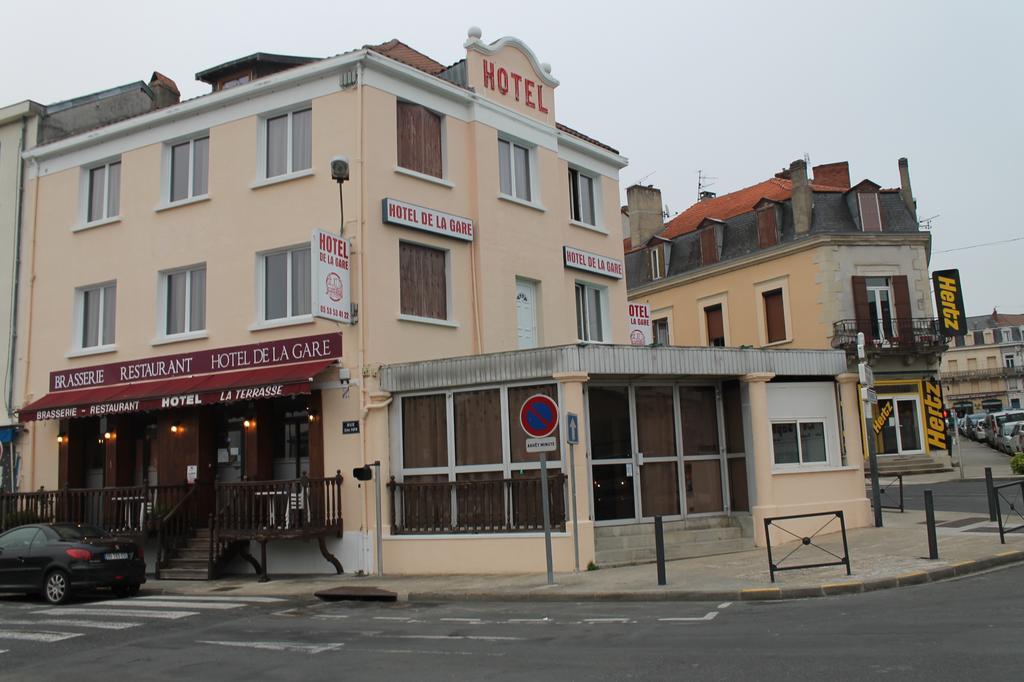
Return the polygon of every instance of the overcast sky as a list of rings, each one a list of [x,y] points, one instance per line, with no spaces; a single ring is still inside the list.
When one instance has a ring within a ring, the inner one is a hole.
[[[467,27],[479,24],[487,43],[507,34],[522,38],[560,81],[556,113],[559,120],[619,149],[631,162],[621,176],[622,188],[641,179],[660,188],[671,212],[680,212],[695,201],[698,169],[715,179],[710,189],[721,194],[759,182],[806,153],[812,165],[848,159],[853,183],[868,177],[885,187],[899,186],[897,158],[907,156],[921,220],[934,216],[932,269],[961,268],[968,313],[1024,312],[1024,222],[1010,200],[1022,195],[1024,61],[1021,50],[1024,2],[885,2],[773,1],[579,2],[518,0],[514,2],[351,2],[185,0],[163,3],[94,1],[88,3],[58,1],[39,7],[39,22],[26,7],[20,26],[7,25],[0,49],[0,106],[25,99],[49,103],[149,77],[157,69],[177,82],[184,98],[206,93],[209,87],[194,80],[196,71],[258,51],[323,57],[396,37],[445,64],[462,59]],[[1015,238],[1021,241],[966,248]]]

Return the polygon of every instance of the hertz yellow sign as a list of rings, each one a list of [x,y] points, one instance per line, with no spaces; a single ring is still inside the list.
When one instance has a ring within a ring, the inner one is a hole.
[[[926,435],[927,442],[931,449],[947,450],[946,425],[943,415],[943,398],[940,384],[933,380],[927,379],[923,381],[924,396]]]
[[[893,412],[893,400],[887,400],[881,407],[878,415],[873,420],[873,428],[876,435],[880,434],[882,430],[885,426],[887,421]]]
[[[964,336],[967,332],[966,315],[959,272],[956,268],[951,270],[937,271],[933,273],[933,285],[936,304],[942,335],[948,337]]]

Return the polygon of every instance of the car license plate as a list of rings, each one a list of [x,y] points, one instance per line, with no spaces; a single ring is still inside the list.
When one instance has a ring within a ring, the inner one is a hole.
[[[130,558],[130,553],[124,552],[116,552],[112,553],[107,553],[104,558],[109,561],[122,560],[126,560]]]

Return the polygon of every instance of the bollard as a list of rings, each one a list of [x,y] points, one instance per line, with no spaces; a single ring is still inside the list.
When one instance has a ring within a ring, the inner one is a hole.
[[[550,518],[548,476],[546,457],[546,453],[540,453],[540,460],[541,486],[543,530],[544,534],[547,575],[547,585],[554,585],[553,562]]]
[[[667,584],[666,576],[665,557],[664,539],[663,532],[663,519],[660,515],[655,517],[654,524],[656,551],[657,575],[658,585],[663,586]]]
[[[990,521],[997,521],[997,507],[993,479],[991,467],[985,467],[984,471],[985,475],[985,483],[989,509]]]
[[[939,558],[938,554],[936,530],[932,489],[926,489],[924,492],[924,499],[926,518],[927,532],[929,551],[929,559],[936,560]]]

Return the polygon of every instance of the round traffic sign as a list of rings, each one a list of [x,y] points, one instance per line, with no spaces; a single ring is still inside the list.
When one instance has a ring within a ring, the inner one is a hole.
[[[556,402],[548,396],[541,394],[537,394],[530,397],[524,402],[520,411],[520,423],[524,431],[530,436],[536,438],[542,438],[549,435],[558,427],[558,407]]]

